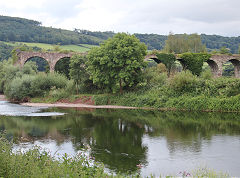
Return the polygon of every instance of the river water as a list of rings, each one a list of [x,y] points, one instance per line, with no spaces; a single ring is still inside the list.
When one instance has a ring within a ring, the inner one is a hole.
[[[5,131],[7,137],[13,139],[15,150],[25,150],[37,145],[46,150],[55,157],[60,157],[65,153],[72,156],[79,152],[86,152],[97,161],[102,163],[106,166],[106,170],[113,173],[120,172],[132,174],[139,173],[143,176],[156,175],[170,175],[181,176],[183,171],[190,172],[199,168],[206,168],[213,169],[217,172],[227,173],[231,176],[240,176],[240,113],[234,113],[172,112],[162,112],[158,111],[98,109],[88,110],[79,108],[71,109],[26,107],[9,103],[5,101],[0,101],[0,131]]]

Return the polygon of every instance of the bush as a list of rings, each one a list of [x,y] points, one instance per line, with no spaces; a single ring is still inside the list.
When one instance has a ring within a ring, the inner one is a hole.
[[[63,97],[63,90],[59,90],[67,88],[67,84],[70,84],[67,79],[67,78],[60,74],[56,73],[50,73],[48,74],[40,73],[36,75],[23,75],[22,77],[18,77],[13,80],[9,83],[5,92],[6,96],[10,99],[14,101],[26,101],[30,98],[32,97],[43,96],[47,94],[51,89],[58,90],[57,94],[61,93],[62,98]],[[55,96],[57,96],[56,91],[55,92]],[[64,96],[67,96],[67,91],[66,93]],[[68,89],[69,92],[71,90],[69,89]],[[71,85],[70,89],[72,86],[72,83]]]
[[[28,98],[32,97],[34,91],[32,91],[31,87],[33,82],[35,78],[35,76],[24,75],[24,76],[20,78],[20,77],[15,78],[12,82],[9,83],[6,88],[5,93],[7,97],[14,101],[28,101]]]
[[[209,70],[205,70],[207,71],[203,71],[201,74],[201,78],[206,79],[204,80],[208,80],[212,79],[213,76],[211,71]]]
[[[196,93],[197,90],[196,89],[200,83],[200,80],[189,71],[184,71],[182,72],[177,74],[169,81],[169,85],[170,89],[174,90],[177,95],[181,95],[185,93]]]

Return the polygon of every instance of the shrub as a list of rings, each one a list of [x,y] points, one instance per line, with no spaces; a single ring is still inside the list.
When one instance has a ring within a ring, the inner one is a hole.
[[[211,71],[209,70],[207,70],[201,73],[201,78],[206,79],[204,80],[208,80],[212,79],[213,76]]]
[[[62,75],[57,73],[53,73],[47,74],[40,73],[36,75],[23,75],[22,77],[18,77],[11,81],[7,86],[5,93],[9,99],[13,100],[14,101],[26,101],[29,99],[28,98],[47,95],[46,94],[52,89],[58,90],[54,92],[57,97],[57,93],[63,97],[63,91],[65,91],[66,93],[64,96],[68,96],[66,95],[68,94],[65,90],[59,90],[67,88],[67,84],[71,84],[70,88],[68,88],[68,92],[72,86],[72,84],[68,82],[67,78]]]
[[[33,92],[31,88],[32,84],[34,80],[35,76],[24,75],[24,76],[20,78],[20,77],[15,78],[14,80],[7,85],[5,93],[7,97],[14,101],[27,101],[29,97],[31,97],[33,96]]]
[[[35,79],[32,84],[32,90],[35,91],[35,92],[34,96],[38,96],[46,94],[50,89],[54,87],[55,89],[64,88],[68,85],[67,84],[68,79],[63,75],[58,73],[47,73],[49,74],[42,73],[38,73],[40,74],[36,75]]]
[[[195,93],[196,91],[197,86],[199,83],[199,81],[197,77],[193,75],[190,71],[184,71],[182,72],[177,74],[172,78],[171,79],[169,83],[170,89],[174,90],[177,93],[175,94],[182,95],[184,93]]]

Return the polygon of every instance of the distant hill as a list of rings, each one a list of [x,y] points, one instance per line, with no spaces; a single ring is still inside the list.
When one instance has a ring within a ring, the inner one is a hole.
[[[104,40],[97,37],[85,34],[82,34],[77,31],[73,31],[58,29],[57,28],[45,27],[41,26],[41,23],[36,21],[26,19],[15,17],[0,16],[0,41],[6,41],[29,42],[41,43],[56,44],[66,45],[73,44],[92,44],[97,45],[101,42]]]
[[[6,41],[4,42],[15,41],[19,42],[40,43],[54,44],[69,45],[73,45],[84,44],[97,45],[115,34],[111,31],[103,32],[94,32],[86,30],[76,29],[72,31],[48,27],[43,27],[40,22],[16,17],[0,16],[0,41]],[[240,44],[240,37],[225,37],[217,35],[209,35],[201,34],[201,38],[203,43],[210,50],[219,49],[224,46],[230,49],[232,53],[238,53],[238,47]],[[157,49],[158,51],[164,47],[167,36],[163,35],[153,34],[136,34],[135,35],[139,40],[147,45],[149,50]]]

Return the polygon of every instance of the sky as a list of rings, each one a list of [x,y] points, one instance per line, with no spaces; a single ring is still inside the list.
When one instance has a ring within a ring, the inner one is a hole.
[[[19,17],[40,21],[43,26],[72,30],[77,29],[82,29],[94,31],[109,31],[135,33],[152,33],[166,35],[170,32],[177,34],[182,33],[215,34],[225,36],[240,36],[240,0],[0,0],[0,15]]]

